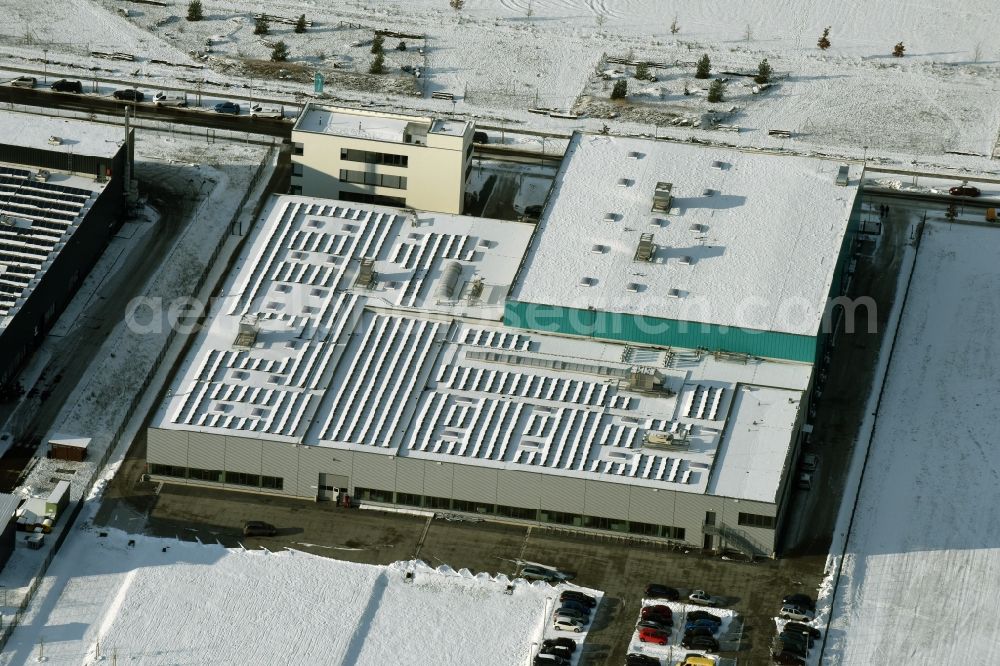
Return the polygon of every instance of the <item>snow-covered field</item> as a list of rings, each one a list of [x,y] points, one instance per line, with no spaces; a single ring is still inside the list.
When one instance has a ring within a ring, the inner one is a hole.
[[[34,604],[0,657],[2,664],[34,662],[41,646],[47,664],[73,664],[107,662],[146,664],[330,664],[440,666],[454,665],[519,666],[526,663],[547,624],[546,612],[559,592],[546,584],[515,580],[512,594],[506,594],[507,577],[431,568],[421,562],[401,562],[386,566],[355,564],[292,551],[248,551],[112,532],[103,537],[91,528],[71,535],[39,591],[46,603]],[[406,572],[414,572],[412,583],[405,580]]]
[[[857,513],[849,541],[823,661],[830,664],[902,663],[915,665],[953,663],[1000,664],[1000,616],[997,612],[1000,572],[1000,516],[991,508],[1000,476],[1000,450],[995,445],[995,399],[1000,371],[994,332],[1000,328],[997,288],[1000,281],[996,252],[1000,231],[986,227],[935,222],[925,229],[880,408]]]

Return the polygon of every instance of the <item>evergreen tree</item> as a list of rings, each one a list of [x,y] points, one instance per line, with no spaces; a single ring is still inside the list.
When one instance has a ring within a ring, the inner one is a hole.
[[[254,34],[259,35],[267,35],[269,32],[269,24],[266,18],[262,15],[260,18],[256,19],[254,31]]]
[[[271,60],[277,62],[283,62],[287,60],[289,55],[289,51],[287,46],[284,41],[279,41],[272,47]]]
[[[707,98],[710,103],[716,103],[724,101],[725,83],[720,79],[715,79],[710,85]]]
[[[635,74],[635,78],[641,80],[646,80],[650,79],[650,70],[648,64],[644,62],[640,62],[636,68]]]
[[[373,40],[371,48],[371,53],[376,54],[380,54],[384,53],[384,36],[380,34],[376,34]]]
[[[831,42],[828,38],[830,30],[830,27],[825,27],[823,32],[817,43],[818,47],[822,50],[826,50],[831,46]]]
[[[698,62],[695,75],[695,78],[706,79],[710,77],[711,66],[710,57],[705,53]]]
[[[190,21],[199,21],[203,20],[203,12],[201,0],[191,0],[188,5],[187,20]]]
[[[675,16],[670,26],[670,30],[671,34],[677,34],[680,30],[680,28],[677,21],[677,17]]]
[[[619,79],[614,86],[611,95],[611,99],[625,99],[627,96],[627,83],[625,79]]]
[[[407,46],[405,42],[406,41],[400,41],[396,48],[399,51],[405,51],[407,50]]]
[[[369,72],[372,74],[385,74],[384,57],[383,52],[377,52],[370,65]]]
[[[903,57],[905,54],[905,47],[903,43],[904,42],[900,42],[895,45],[892,54],[895,57]]]
[[[772,69],[766,58],[759,63],[758,72],[754,79],[756,83],[761,84],[768,83],[772,75]]]
[[[449,0],[450,6],[457,11],[463,9],[465,0]]]
[[[306,22],[306,18],[303,13],[298,19],[295,25],[294,32],[300,34],[305,33],[307,28]]]

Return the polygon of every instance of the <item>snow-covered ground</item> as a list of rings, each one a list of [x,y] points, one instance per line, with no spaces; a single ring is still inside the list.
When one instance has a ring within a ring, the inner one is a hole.
[[[1000,620],[996,602],[1000,587],[1000,516],[990,508],[1000,476],[1000,450],[995,445],[995,396],[1000,369],[994,333],[1000,326],[996,292],[1000,271],[996,258],[999,230],[980,226],[933,222],[924,231],[879,412],[855,521],[850,535],[823,661],[828,664],[903,663],[914,665],[952,663],[1000,663]]]
[[[247,551],[108,531],[106,537],[89,527],[70,537],[39,590],[45,601],[31,607],[0,658],[2,664],[34,662],[41,648],[49,665],[106,662],[149,664],[330,664],[439,666],[476,664],[519,666],[526,663],[547,627],[547,614],[559,592],[545,583],[514,581],[512,594],[505,594],[508,578],[428,566],[421,562],[399,562],[387,567],[357,564],[291,551]],[[412,583],[405,580],[407,572],[413,572]]]

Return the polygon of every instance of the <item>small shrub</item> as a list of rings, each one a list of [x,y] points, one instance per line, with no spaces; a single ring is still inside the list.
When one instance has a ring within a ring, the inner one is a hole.
[[[384,74],[385,70],[384,57],[383,53],[380,52],[375,54],[375,56],[372,61],[369,69],[369,73],[374,74]]]
[[[187,18],[188,21],[199,21],[203,20],[203,10],[201,0],[191,0],[188,5]]]
[[[305,33],[307,28],[306,22],[306,18],[303,13],[298,19],[295,25],[294,32],[300,34]]]
[[[254,34],[259,35],[267,35],[269,32],[269,24],[267,20],[262,15],[260,18],[256,19],[254,31]]]
[[[707,97],[708,102],[713,103],[718,103],[724,101],[725,83],[720,79],[715,79],[710,85]]]
[[[374,38],[371,48],[371,53],[376,54],[380,54],[384,52],[384,36],[380,34],[376,34]]]
[[[895,57],[903,57],[905,54],[905,47],[903,42],[898,42],[893,49],[892,54]]]
[[[695,78],[706,79],[710,77],[711,66],[710,57],[705,53],[698,62],[696,69]]]
[[[678,24],[677,17],[675,16],[670,26],[670,30],[671,34],[676,34],[681,30]]]
[[[406,41],[400,41],[396,48],[397,51],[405,51],[407,50],[407,46],[405,42]]]
[[[825,27],[823,32],[817,43],[818,47],[822,50],[826,50],[831,46],[831,42],[828,38],[831,27]]]
[[[271,60],[275,62],[282,62],[287,61],[289,54],[288,46],[283,41],[279,41],[272,47]]]
[[[648,80],[650,77],[650,69],[647,63],[641,61],[636,68],[635,74],[635,78],[641,80]]]
[[[449,0],[449,4],[454,10],[458,11],[464,8],[464,0]]]
[[[614,86],[611,93],[611,99],[616,100],[626,99],[627,95],[627,83],[625,79],[619,79]]]
[[[767,83],[770,81],[772,74],[772,69],[766,58],[759,63],[758,72],[754,79],[756,83],[761,84]]]

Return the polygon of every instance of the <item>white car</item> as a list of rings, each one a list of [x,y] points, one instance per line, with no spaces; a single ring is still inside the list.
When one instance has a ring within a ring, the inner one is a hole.
[[[810,622],[813,618],[813,613],[790,604],[786,604],[780,609],[779,616],[783,618],[800,622]]]
[[[250,107],[250,114],[252,118],[283,118],[284,114],[280,109],[264,107],[258,104],[255,104]]]
[[[688,597],[688,602],[695,604],[707,606],[716,606],[720,605],[720,601],[715,597],[709,595],[703,590],[694,590]]]
[[[577,619],[559,615],[558,615],[553,618],[553,625],[554,629],[562,631],[570,631],[575,633],[579,633],[583,631],[584,623]]]
[[[163,106],[186,107],[187,105],[187,101],[184,97],[169,95],[161,91],[156,93],[153,98],[155,105],[159,107]]]

